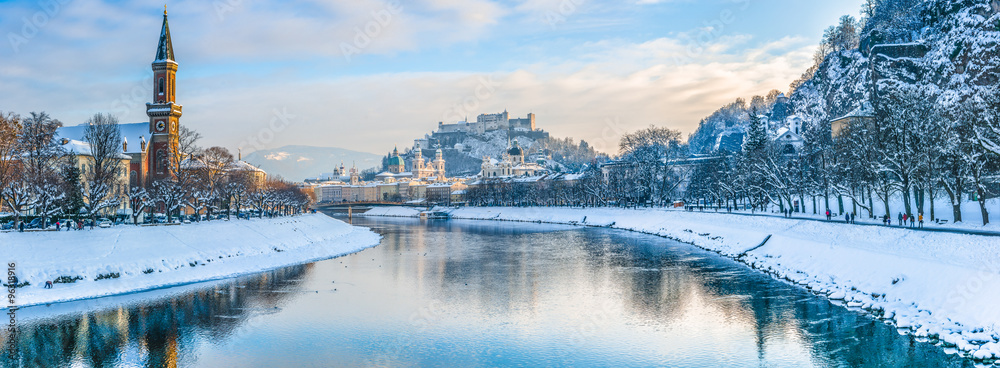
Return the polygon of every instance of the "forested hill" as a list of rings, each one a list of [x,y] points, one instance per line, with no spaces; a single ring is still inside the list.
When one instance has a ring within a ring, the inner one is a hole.
[[[738,150],[747,127],[751,110],[768,119],[771,126],[781,126],[788,117],[799,117],[802,123],[803,137],[808,144],[829,137],[829,120],[851,113],[871,102],[872,92],[887,96],[900,93],[921,94],[921,99],[934,104],[936,109],[948,110],[965,101],[983,99],[977,96],[986,89],[998,89],[998,30],[1000,23],[1000,0],[868,0],[862,7],[860,20],[847,15],[827,30],[814,58],[815,64],[790,86],[786,99],[778,90],[749,100],[739,99],[702,120],[698,128],[689,138],[691,153],[707,153],[718,150]],[[873,65],[876,72],[877,85],[872,83]]]

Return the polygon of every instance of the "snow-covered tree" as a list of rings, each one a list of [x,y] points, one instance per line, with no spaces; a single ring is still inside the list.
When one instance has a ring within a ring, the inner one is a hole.
[[[138,225],[139,218],[144,212],[148,208],[156,204],[147,190],[141,187],[135,187],[130,190],[128,194],[129,201],[132,212],[131,216],[133,221],[133,224]]]
[[[56,202],[62,198],[62,190],[59,173],[60,161],[66,156],[66,151],[55,139],[57,129],[61,127],[62,123],[52,118],[45,112],[38,113],[34,112],[22,121],[23,130],[19,141],[18,148],[24,174],[22,178],[26,183],[30,193],[31,199],[29,203],[31,207],[42,219],[42,226],[45,227],[50,216],[56,213],[58,207]]]
[[[123,147],[121,131],[117,118],[109,114],[97,113],[86,122],[84,138],[90,146],[89,159],[86,163],[86,169],[83,173],[84,183],[84,192],[90,216],[94,221],[99,214],[107,209],[119,206],[127,194],[126,183],[121,182],[122,172],[127,169],[121,160],[128,158],[122,154]]]

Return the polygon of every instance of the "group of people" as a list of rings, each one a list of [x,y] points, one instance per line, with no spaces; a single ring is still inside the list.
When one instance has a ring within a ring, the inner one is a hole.
[[[56,231],[61,231],[64,226],[66,231],[77,230],[83,230],[84,224],[82,220],[77,220],[75,221],[71,220],[63,224],[62,222],[58,221],[55,222]],[[19,224],[18,229],[19,232],[24,232],[25,228],[25,222],[21,221]],[[93,223],[90,228],[93,229]]]
[[[902,227],[908,224],[910,228],[923,228],[924,221],[924,217],[922,213],[917,215],[905,214],[900,212],[897,218],[897,223]],[[845,213],[844,216],[845,223],[852,224],[856,224],[855,220],[856,214],[852,212],[853,213]],[[882,218],[883,225],[887,226],[891,226],[892,222],[892,218],[888,215],[884,215]],[[828,221],[831,221],[833,216],[832,212],[828,209],[825,214]],[[790,217],[790,211],[785,211],[786,217]]]
[[[852,212],[850,213],[844,213],[844,217],[845,223],[850,224],[855,224],[856,214]],[[827,209],[825,214],[827,218],[828,222],[832,220],[833,215],[829,209]]]
[[[924,221],[924,217],[922,213],[918,215],[904,214],[900,212],[897,217],[898,226],[902,227],[908,224],[910,228],[923,228]],[[887,226],[892,226],[891,217],[887,215],[882,216],[883,224]]]

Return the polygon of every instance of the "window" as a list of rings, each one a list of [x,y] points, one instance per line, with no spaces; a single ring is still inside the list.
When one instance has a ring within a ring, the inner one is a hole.
[[[158,93],[159,95],[163,95],[165,90],[164,85],[164,80],[163,78],[159,78],[158,83]]]
[[[166,154],[162,149],[157,151],[155,158],[156,158],[156,164],[157,172],[161,174],[162,174],[166,165]]]

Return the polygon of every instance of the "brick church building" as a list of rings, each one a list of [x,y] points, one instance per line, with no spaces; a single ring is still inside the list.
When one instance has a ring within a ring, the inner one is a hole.
[[[179,119],[182,114],[182,106],[176,103],[176,74],[178,67],[172,46],[166,11],[165,11],[155,59],[152,63],[153,79],[151,103],[146,104],[148,122],[119,124],[123,140],[123,154],[131,157],[128,167],[128,186],[133,187],[143,187],[158,179],[169,177],[177,168],[181,159],[179,152]],[[86,144],[85,132],[86,124],[62,127],[58,131],[58,137]]]
[[[182,105],[176,103],[176,75],[178,67],[172,46],[166,10],[164,10],[163,22],[155,59],[152,64],[152,69],[154,73],[153,80],[152,103],[147,103],[148,129],[150,136],[147,149],[142,158],[134,156],[130,165],[130,175],[136,175],[136,184],[153,181],[170,176],[177,168],[181,159],[179,149],[179,120],[182,115]]]

